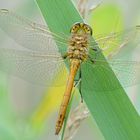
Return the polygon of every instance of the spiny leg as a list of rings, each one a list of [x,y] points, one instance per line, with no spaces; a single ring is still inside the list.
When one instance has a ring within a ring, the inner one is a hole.
[[[63,56],[62,54],[62,58],[65,59],[69,56],[68,55],[66,52]]]
[[[79,70],[79,75],[78,80],[75,80],[75,82],[74,87],[75,87],[79,86],[79,90],[81,98],[81,102],[83,102],[83,98],[81,90],[81,74],[82,76],[81,71],[81,66]]]
[[[79,86],[79,90],[81,98],[81,102],[83,103],[83,97],[81,89],[81,86],[82,80],[80,80]],[[81,66],[80,68],[79,75],[80,79],[82,79],[82,77]]]
[[[90,55],[88,55],[88,58],[94,65],[96,61],[96,58],[93,59]]]
[[[100,52],[101,54],[101,50],[100,50],[96,48],[91,48],[91,50],[95,52],[95,58],[94,58],[95,60]]]
[[[99,50],[96,48],[91,48],[91,50],[95,52],[95,56],[94,54],[95,57],[93,58],[89,55],[88,54],[88,59],[94,64],[95,64],[98,54],[101,53],[101,50]]]

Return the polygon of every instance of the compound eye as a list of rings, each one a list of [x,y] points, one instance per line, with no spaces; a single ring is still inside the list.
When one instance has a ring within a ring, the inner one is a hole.
[[[85,32],[91,35],[92,37],[92,29],[89,25],[85,24]]]
[[[78,23],[76,23],[71,27],[70,32],[71,33],[76,33],[79,29],[80,25],[79,21]]]
[[[92,37],[92,28],[90,28],[92,27],[88,28],[88,31]]]

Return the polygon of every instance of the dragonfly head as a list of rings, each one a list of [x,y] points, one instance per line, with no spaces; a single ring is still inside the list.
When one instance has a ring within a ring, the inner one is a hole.
[[[84,23],[80,22],[82,23],[78,22],[80,23],[75,23],[71,28],[70,33],[74,34],[78,34],[81,35],[86,34],[92,36],[92,28],[88,25]]]

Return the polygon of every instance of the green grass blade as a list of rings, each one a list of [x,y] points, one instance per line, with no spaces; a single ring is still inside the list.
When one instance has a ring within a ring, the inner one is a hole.
[[[82,92],[85,103],[86,102],[87,106],[95,120],[105,139],[106,140],[139,140],[140,138],[139,131],[140,133],[140,121],[139,116],[123,89],[122,90],[121,86],[119,91],[111,91],[111,94],[106,94],[104,93],[100,94],[99,92],[95,92],[94,87],[98,87],[102,89],[101,83],[94,82],[92,78],[93,71],[87,71],[88,67],[88,65],[84,65],[86,66],[83,66],[82,85]],[[69,33],[70,27],[71,27],[73,23],[82,21],[82,20],[77,11],[70,0],[36,0],[47,23],[51,31],[52,31],[56,33],[63,33],[68,35]],[[97,68],[94,70],[98,76],[103,78],[98,79],[104,84],[106,82],[107,78],[107,77],[102,77],[104,70],[102,74]],[[113,78],[112,79],[112,83],[116,85],[117,84],[119,84],[118,81],[112,71],[108,73],[108,77]],[[103,55],[99,56],[103,59],[104,59]],[[107,90],[107,88],[112,88],[109,86],[104,90]],[[65,47],[67,46],[63,46],[61,47]],[[91,84],[93,84],[92,86],[91,88]],[[84,87],[86,87],[86,91],[85,89]],[[86,79],[86,81],[83,80]],[[88,81],[90,82],[85,82]]]

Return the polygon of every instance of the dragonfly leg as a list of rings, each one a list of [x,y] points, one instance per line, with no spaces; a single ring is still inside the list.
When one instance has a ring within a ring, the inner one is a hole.
[[[97,52],[98,51],[97,48],[92,48],[93,51]]]
[[[83,103],[83,97],[81,89],[81,81],[82,83],[81,79],[82,75],[81,68],[80,66],[79,78],[80,77],[79,90],[79,91],[81,98],[81,103]]]
[[[91,56],[88,56],[89,60],[94,64],[96,61],[96,57],[94,58],[95,59],[91,58]]]
[[[65,59],[67,58],[68,54],[67,53],[63,55],[62,58]]]
[[[75,80],[75,82],[74,87],[79,86],[79,91],[81,98],[81,102],[83,102],[83,98],[81,90],[81,67],[79,70],[79,76],[78,80]]]
[[[79,80],[75,80],[74,83],[75,81],[74,86],[75,87],[77,87],[79,84]]]
[[[91,48],[91,50],[95,52],[95,58],[94,58],[95,60],[100,52],[101,54],[101,50],[96,48]]]

